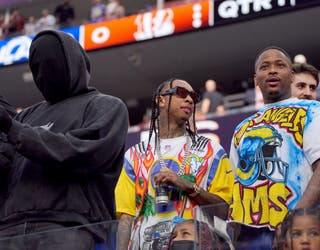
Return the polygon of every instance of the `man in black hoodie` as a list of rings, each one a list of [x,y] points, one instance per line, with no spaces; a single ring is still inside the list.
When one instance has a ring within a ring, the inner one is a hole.
[[[15,148],[14,160],[9,170],[1,176],[1,181],[7,185],[0,191],[0,237],[18,235],[87,224],[115,219],[114,189],[121,169],[128,125],[128,114],[125,104],[118,98],[102,94],[95,89],[88,86],[90,75],[90,64],[86,54],[78,42],[66,33],[51,30],[40,32],[33,40],[30,49],[29,63],[35,83],[46,100],[25,109],[12,120],[4,108],[0,106],[0,130],[7,135],[8,143]],[[47,235],[39,235],[38,241],[26,241],[12,240],[9,245],[0,240],[0,249],[49,249],[70,250],[93,249],[95,240],[102,240],[105,236],[103,230],[66,230],[61,233],[51,233]]]

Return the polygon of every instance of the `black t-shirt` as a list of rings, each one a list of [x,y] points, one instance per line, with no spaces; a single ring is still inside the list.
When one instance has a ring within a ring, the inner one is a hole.
[[[203,96],[203,100],[205,99],[209,99],[210,101],[210,107],[208,112],[210,113],[212,112],[216,112],[216,110],[217,106],[222,105],[223,105],[223,99],[222,95],[218,92],[217,91],[214,91],[210,92],[205,92]]]

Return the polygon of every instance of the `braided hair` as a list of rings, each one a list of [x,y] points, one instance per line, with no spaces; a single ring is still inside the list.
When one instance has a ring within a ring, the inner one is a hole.
[[[283,249],[283,244],[285,243],[286,239],[286,234],[289,232],[291,239],[292,232],[293,221],[295,217],[299,216],[310,215],[317,217],[318,222],[320,223],[320,213],[319,208],[308,208],[310,209],[302,208],[298,208],[300,209],[295,209],[289,212],[282,223],[281,227],[281,231],[278,244],[278,248],[279,250]],[[290,243],[291,245],[291,249],[293,249],[293,246],[292,239]]]
[[[180,79],[172,78],[170,79],[165,81],[160,84],[156,90],[152,97],[151,118],[149,131],[148,144],[146,150],[148,150],[153,133],[155,134],[155,147],[156,149],[158,139],[160,138],[159,131],[159,127],[160,121],[159,116],[160,114],[159,99],[162,93],[162,91],[167,85],[171,89],[174,81]],[[194,130],[190,127],[189,119],[186,123],[186,130],[191,138],[192,139],[192,143],[195,144],[196,140],[196,134],[195,113],[195,104],[196,106],[195,102],[194,105],[192,117],[192,122],[193,122],[192,126]],[[170,117],[170,110],[172,97],[170,94],[169,98],[168,113],[168,121],[167,125],[169,131]]]

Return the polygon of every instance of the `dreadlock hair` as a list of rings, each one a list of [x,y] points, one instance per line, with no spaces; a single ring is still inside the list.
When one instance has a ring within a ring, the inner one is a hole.
[[[280,235],[278,244],[278,248],[279,250],[283,249],[283,245],[285,242],[286,239],[286,235],[289,231],[290,234],[290,238],[291,238],[292,232],[293,221],[295,217],[299,216],[310,215],[317,217],[318,222],[320,223],[320,212],[319,208],[298,208],[300,209],[295,209],[289,212],[286,216],[283,222],[282,222]],[[293,249],[292,240],[291,241],[291,249]]]
[[[260,51],[259,52],[257,55],[255,60],[254,67],[255,72],[256,72],[257,66],[258,61],[260,57],[265,51],[270,50],[272,49],[277,50],[284,54],[287,58],[290,64],[291,65],[292,65],[292,61],[291,57],[288,52],[281,48],[276,46],[269,46],[265,48]]]
[[[155,147],[156,149],[158,138],[159,140],[159,126],[160,122],[159,117],[160,113],[159,102],[159,98],[162,94],[162,90],[167,86],[169,86],[169,88],[172,88],[174,80],[180,80],[176,78],[172,78],[170,79],[165,81],[160,84],[156,90],[152,97],[151,116],[151,117],[148,140],[148,145],[146,148],[146,152],[148,150],[153,133],[155,134]],[[196,104],[194,102],[194,107],[192,117],[192,122],[193,122],[192,126],[194,129],[193,131],[190,126],[189,119],[186,123],[186,130],[191,138],[192,139],[192,143],[195,144],[196,140],[196,134],[195,113],[195,108]],[[171,101],[172,97],[170,94],[169,99],[169,103],[167,113],[168,111],[168,122],[167,126],[169,131],[170,117],[170,113]]]

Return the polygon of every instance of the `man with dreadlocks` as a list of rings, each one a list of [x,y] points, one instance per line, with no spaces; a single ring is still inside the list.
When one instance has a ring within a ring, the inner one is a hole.
[[[116,187],[116,205],[117,213],[120,218],[118,232],[118,249],[163,249],[168,247],[171,232],[175,224],[183,219],[191,219],[195,217],[194,208],[200,205],[217,204],[216,215],[224,219],[227,217],[228,204],[231,200],[233,182],[234,180],[228,157],[220,144],[207,138],[197,135],[194,117],[195,105],[199,100],[199,96],[186,81],[178,79],[171,79],[162,83],[153,95],[150,131],[148,141],[143,141],[127,150],[123,169]]]

